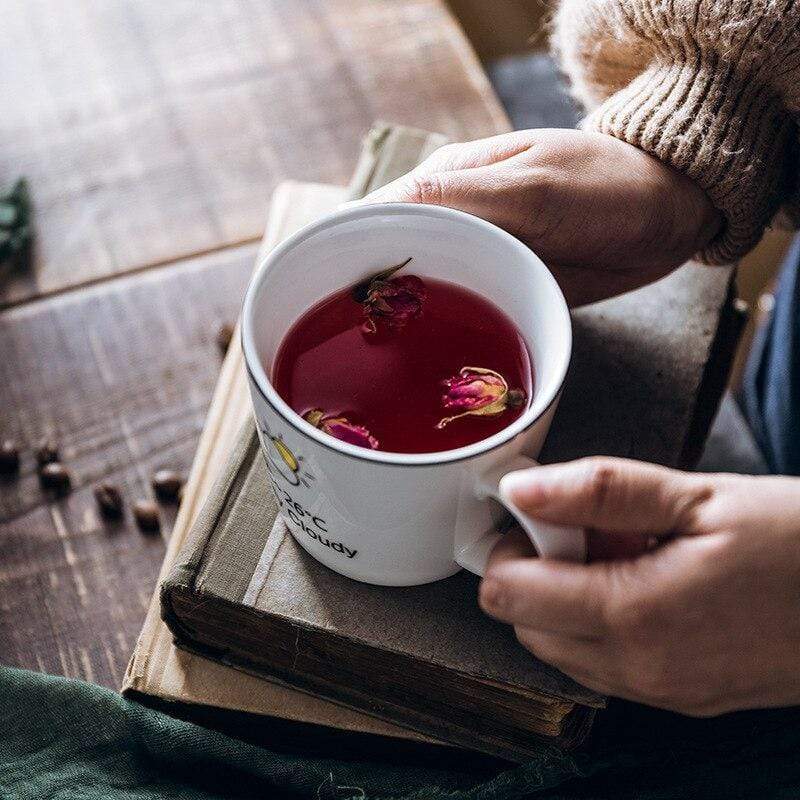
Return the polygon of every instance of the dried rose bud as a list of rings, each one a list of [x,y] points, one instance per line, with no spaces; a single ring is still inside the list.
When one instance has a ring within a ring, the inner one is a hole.
[[[319,409],[314,409],[304,414],[304,419],[311,424],[329,435],[340,440],[353,445],[370,449],[377,449],[379,445],[378,440],[370,434],[366,428],[349,422],[345,417],[335,417],[329,416]]]
[[[457,376],[444,381],[447,392],[442,399],[444,408],[462,411],[474,411],[496,405],[498,401],[503,400],[508,392],[507,383],[500,374],[492,371],[475,368],[463,368]]]
[[[120,519],[123,515],[123,510],[124,506],[122,496],[118,486],[109,482],[104,482],[94,487],[94,495],[99,509],[102,515],[108,519]]]
[[[468,415],[493,416],[502,413],[507,407],[518,407],[526,401],[525,391],[517,389],[510,390],[503,376],[492,370],[476,367],[463,367],[457,375],[442,382],[447,392],[442,396],[443,407],[448,410],[455,410],[461,412],[452,416],[443,418],[436,427],[441,429],[451,421]]]
[[[377,331],[376,319],[382,319],[394,327],[401,327],[421,312],[423,302],[426,296],[426,289],[421,279],[415,276],[391,277],[413,260],[410,257],[403,262],[384,269],[355,285],[351,292],[353,299],[362,304],[366,318],[363,328],[365,332],[373,333]]]
[[[13,440],[8,439],[3,441],[0,445],[0,474],[9,475],[15,474],[19,471],[20,463],[19,449]]]
[[[155,503],[150,500],[142,499],[136,501],[133,505],[133,512],[134,518],[139,529],[142,533],[151,534],[157,534],[160,530],[160,519],[158,509]]]
[[[39,476],[40,484],[43,489],[51,491],[57,497],[61,497],[67,494],[71,489],[71,478],[69,473],[65,467],[58,462],[46,463],[39,471]]]
[[[51,439],[43,439],[40,443],[36,451],[36,456],[37,462],[40,468],[47,464],[57,462],[59,459],[59,453],[57,445]]]
[[[373,333],[376,329],[376,320],[381,319],[396,327],[401,327],[420,314],[426,294],[426,289],[421,279],[415,276],[402,276],[388,280],[377,280],[372,282],[364,306],[366,317],[365,330]]]

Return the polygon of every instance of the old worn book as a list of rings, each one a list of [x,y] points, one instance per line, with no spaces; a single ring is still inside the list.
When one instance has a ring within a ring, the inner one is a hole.
[[[509,758],[523,759],[535,752],[537,735],[569,746],[580,740],[604,699],[534,658],[519,646],[511,629],[484,616],[475,603],[477,579],[466,573],[433,584],[399,589],[372,586],[344,578],[318,563],[297,545],[277,516],[277,504],[269,493],[267,469],[251,422],[246,423],[223,476],[212,491],[194,527],[190,539],[161,587],[162,616],[176,638],[178,646],[329,698],[444,741]]]

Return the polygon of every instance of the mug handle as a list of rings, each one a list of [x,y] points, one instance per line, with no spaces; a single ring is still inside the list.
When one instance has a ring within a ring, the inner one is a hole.
[[[500,488],[501,478],[509,472],[538,466],[538,462],[525,456],[517,456],[489,470],[479,477],[474,490],[477,498],[481,500],[492,498],[496,500],[508,510],[528,536],[540,557],[585,562],[587,555],[586,532],[581,528],[559,525],[532,518],[513,503]],[[462,546],[453,559],[462,567],[480,576],[484,573],[489,553],[503,535],[491,529],[474,541]]]

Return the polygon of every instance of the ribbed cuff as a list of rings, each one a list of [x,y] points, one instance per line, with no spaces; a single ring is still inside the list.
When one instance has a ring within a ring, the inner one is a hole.
[[[736,75],[734,64],[713,63],[653,65],[625,88],[613,95],[586,119],[583,127],[616,137],[640,148],[693,179],[706,193],[725,218],[725,224],[719,234],[698,256],[703,261],[714,264],[736,261],[755,245],[789,191],[788,156],[794,132],[793,124],[780,99],[760,81]]]

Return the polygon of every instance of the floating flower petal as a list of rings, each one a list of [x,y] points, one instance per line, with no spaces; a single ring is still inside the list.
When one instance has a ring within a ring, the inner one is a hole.
[[[343,416],[336,417],[327,415],[321,409],[314,409],[304,414],[304,419],[312,425],[333,437],[353,445],[370,449],[377,449],[379,445],[378,440],[370,434],[365,427],[352,423]]]

